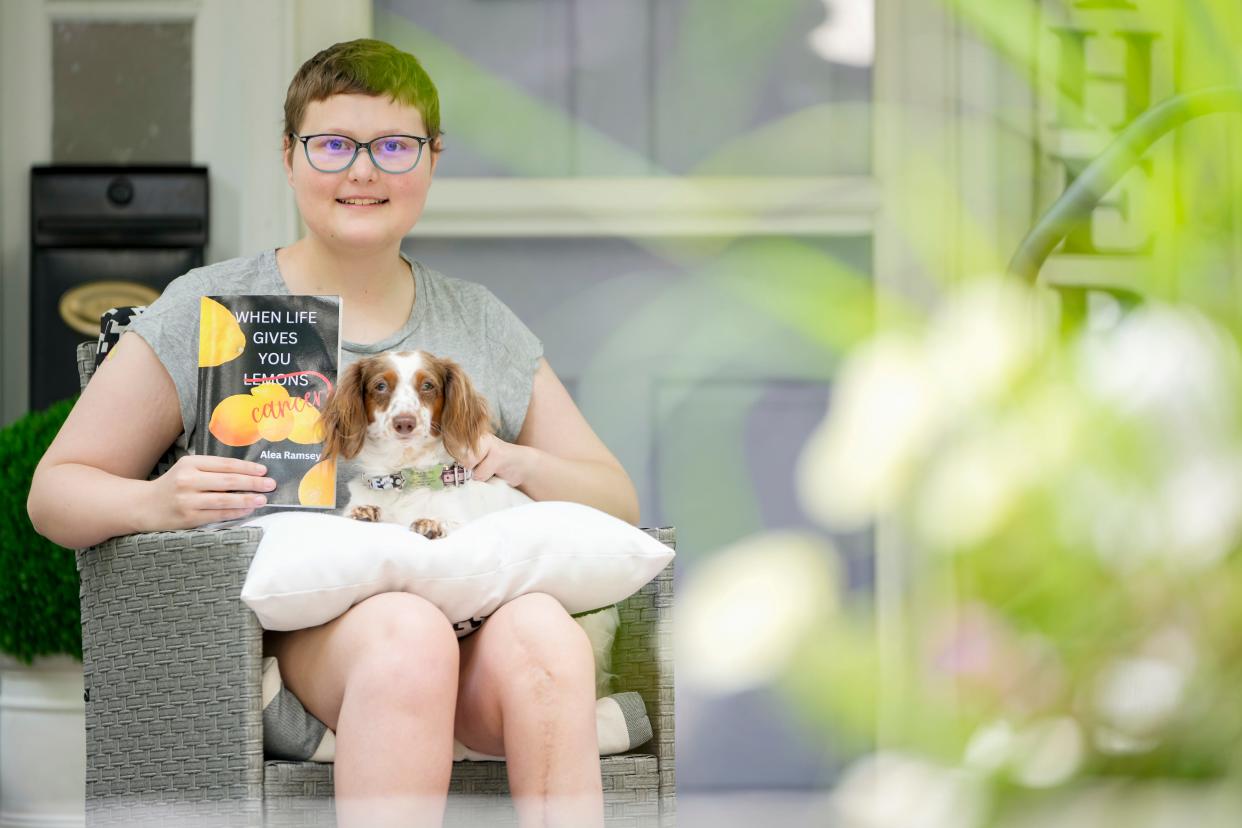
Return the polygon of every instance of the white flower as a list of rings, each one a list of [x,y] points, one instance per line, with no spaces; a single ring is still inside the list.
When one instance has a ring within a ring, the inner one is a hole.
[[[1154,632],[1144,642],[1137,657],[1113,663],[1097,680],[1095,687],[1095,704],[1104,722],[1095,728],[1093,738],[1097,749],[1102,753],[1120,755],[1148,752],[1158,745],[1158,730],[1174,715],[1184,696],[1185,688],[1198,663],[1197,647],[1192,635],[1184,627],[1169,625]]]
[[[1019,455],[1026,447],[1007,440],[1005,435],[993,431],[980,434],[972,434],[940,453],[925,479],[920,482],[916,499],[914,517],[921,536],[939,548],[969,546],[984,541],[1015,508],[1024,485],[1017,468]]]
[[[841,828],[973,828],[982,824],[986,804],[985,791],[979,778],[974,774],[942,766],[905,754],[891,752],[875,754],[858,761],[847,770],[831,799],[832,825]]]
[[[1162,497],[1167,530],[1164,554],[1170,564],[1186,570],[1196,570],[1210,567],[1221,561],[1235,546],[1242,523],[1242,462],[1235,456],[1209,456],[1204,453],[1197,453],[1177,466],[1164,483]]]
[[[1012,768],[1013,778],[1022,785],[1033,788],[1055,787],[1069,780],[1081,767],[1085,752],[1085,741],[1080,727],[1074,719],[1067,717],[1059,717],[1037,722],[1023,729],[1014,741]]]
[[[801,498],[806,512],[827,525],[856,529],[866,524],[876,512],[891,508],[907,483],[913,465],[939,427],[943,415],[941,397],[921,355],[918,342],[889,336],[863,347],[844,366],[833,395],[830,414],[811,436],[800,458],[797,471]]]
[[[842,368],[827,420],[813,434],[801,458],[798,471],[801,496],[808,513],[827,524],[844,528],[862,527],[878,512],[891,511],[904,495],[915,470],[946,431],[1008,391],[1037,359],[1044,331],[1032,292],[1010,281],[990,280],[977,282],[949,298],[936,315],[922,341],[896,335],[881,336],[861,348]],[[984,493],[976,484],[980,474],[990,474],[989,461],[998,457],[973,458],[952,473],[971,489],[962,500]]]
[[[953,294],[935,316],[926,338],[926,359],[942,392],[954,404],[955,414],[990,401],[1008,389],[1039,358],[1041,343],[1046,333],[1034,292],[1012,279],[983,279],[968,284],[960,292]]]
[[[1012,757],[1015,745],[1015,730],[1009,722],[1001,720],[980,727],[972,735],[964,752],[964,762],[966,766],[987,773],[994,772],[1007,765]]]
[[[919,479],[914,497],[914,520],[920,535],[941,548],[965,547],[985,542],[1009,519],[1028,504],[1032,492],[1049,484],[1077,461],[1080,441],[1084,438],[1084,419],[1076,400],[1062,384],[1040,388],[1023,404],[997,413],[998,420],[990,422],[981,417],[961,428],[961,434],[938,450],[925,476]]]
[[[1143,740],[1155,733],[1172,719],[1182,702],[1189,671],[1186,666],[1163,658],[1143,656],[1115,660],[1101,672],[1094,685],[1093,704],[1105,731],[1113,736]]]
[[[1085,754],[1085,741],[1080,727],[1074,719],[1062,716],[1038,721],[1017,730],[1008,721],[1000,720],[981,727],[972,735],[965,752],[964,761],[967,766],[984,773],[993,773],[1007,769],[1018,784],[1033,788],[1054,787],[1067,781],[1081,768]]]
[[[834,566],[836,554],[827,541],[809,534],[773,533],[751,537],[713,555],[694,569],[678,597],[678,622],[675,626],[679,678],[719,694],[737,692],[772,681],[784,668],[802,638],[828,622],[837,607],[838,581]]]
[[[1170,307],[1153,303],[1132,311],[1119,326],[1106,333],[1084,339],[1080,357],[1085,388],[1122,411],[1149,421],[1171,450],[1218,441],[1236,431],[1238,410],[1235,394],[1239,386],[1239,358],[1235,344],[1206,319],[1190,309]]]
[[[1128,734],[1124,734],[1106,726],[1097,725],[1093,732],[1093,742],[1097,751],[1102,754],[1111,755],[1131,755],[1149,752],[1158,745],[1158,740],[1153,737],[1138,737]]]
[[[1061,488],[1060,532],[1067,545],[1085,538],[1103,562],[1123,574],[1155,562],[1186,572],[1200,571],[1218,564],[1236,547],[1242,528],[1242,458],[1235,449],[1214,456],[1198,450],[1188,450],[1170,464],[1156,462],[1155,480],[1141,480],[1136,473],[1125,477],[1115,472],[1108,476],[1093,468],[1076,469]]]
[[[1066,512],[1072,514],[1085,534],[1100,559],[1120,573],[1128,573],[1157,558],[1168,548],[1160,503],[1148,489],[1135,480],[1109,479],[1091,469],[1084,469],[1073,477],[1063,499]]]

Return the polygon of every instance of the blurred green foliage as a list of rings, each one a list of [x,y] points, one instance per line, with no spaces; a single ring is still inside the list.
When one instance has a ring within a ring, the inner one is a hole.
[[[26,502],[35,468],[76,402],[76,397],[28,414],[0,430],[0,479],[9,496],[0,500],[0,649],[29,665],[37,656],[68,654],[81,661],[79,585],[74,552],[46,540],[34,530],[27,513]]]

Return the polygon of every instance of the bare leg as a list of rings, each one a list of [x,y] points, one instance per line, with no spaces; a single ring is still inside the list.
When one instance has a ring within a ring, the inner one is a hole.
[[[285,683],[311,713],[336,732],[337,748],[334,773],[338,824],[342,826],[439,826],[442,822],[452,760],[453,717],[457,686],[459,652],[451,625],[439,610],[423,599],[404,593],[385,593],[362,602],[331,623],[308,630],[269,636],[269,650],[278,658]]]
[[[518,597],[495,612],[477,632],[462,641],[456,736],[467,747],[506,758],[511,792],[522,826],[571,826],[581,828],[603,825],[603,800],[595,710],[594,658],[586,634],[555,600],[543,593]]]

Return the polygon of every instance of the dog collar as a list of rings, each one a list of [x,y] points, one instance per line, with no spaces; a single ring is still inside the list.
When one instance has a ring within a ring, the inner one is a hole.
[[[367,485],[373,489],[427,488],[437,490],[450,486],[458,486],[472,479],[472,472],[456,463],[422,468],[406,468],[394,473],[366,478]]]

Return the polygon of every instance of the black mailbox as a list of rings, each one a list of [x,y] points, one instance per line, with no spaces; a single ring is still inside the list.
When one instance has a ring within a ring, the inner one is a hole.
[[[111,307],[150,304],[172,279],[203,263],[208,234],[208,181],[206,168],[187,166],[49,166],[32,168],[31,197],[30,340],[30,408],[34,411],[78,392],[74,353],[77,343],[98,337],[100,313]]]

